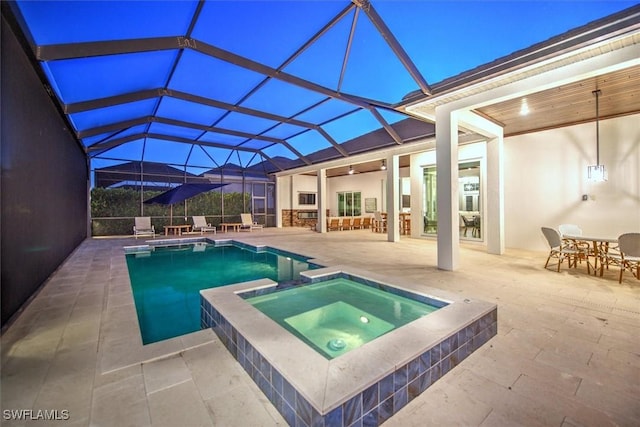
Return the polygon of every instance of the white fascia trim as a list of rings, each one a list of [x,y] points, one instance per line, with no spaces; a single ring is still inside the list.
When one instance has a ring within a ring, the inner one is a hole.
[[[631,35],[627,34],[616,39],[611,39],[596,45],[592,45],[522,68],[501,76],[424,100],[406,107],[405,111],[412,115],[435,121],[435,107],[444,106],[451,110],[479,108],[491,104],[504,101],[581,80],[640,64],[640,32],[636,32]],[[599,50],[607,50],[595,56],[586,52]],[[588,55],[586,59],[580,58]]]

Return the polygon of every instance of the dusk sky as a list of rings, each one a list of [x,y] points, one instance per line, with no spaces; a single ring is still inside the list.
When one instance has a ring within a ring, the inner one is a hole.
[[[334,99],[308,111],[302,111],[325,99],[324,95],[273,79],[246,98],[264,79],[263,75],[186,48],[183,53],[171,50],[49,61],[43,67],[58,97],[67,104],[163,87],[232,104],[319,124],[339,143],[379,128],[381,124],[366,111],[353,112],[354,106]],[[631,1],[373,1],[373,5],[430,85],[636,4]],[[206,1],[190,37],[277,69],[311,37],[351,2],[335,1]],[[88,2],[18,1],[20,8],[38,45],[177,36],[186,35],[196,7],[196,2],[182,1]],[[359,14],[344,77],[340,77],[354,14],[353,10],[294,60],[283,68],[285,72],[330,89],[394,104],[418,87],[364,13]],[[290,125],[201,105],[169,97],[163,97],[71,114],[69,118],[78,131],[148,116],[156,112],[159,116],[206,126],[214,126],[285,140],[303,155],[328,147],[327,141],[316,132]],[[93,159],[94,168],[139,159],[208,168],[227,162],[251,165],[263,160],[253,153],[140,138],[120,145],[97,156],[116,160]],[[146,132],[245,147],[261,150],[270,157],[282,156],[294,159],[298,156],[282,144],[155,123],[130,127],[115,134],[103,134],[82,138],[85,146]],[[393,123],[405,117],[400,114],[380,111],[386,121]],[[338,120],[329,120],[351,112]]]

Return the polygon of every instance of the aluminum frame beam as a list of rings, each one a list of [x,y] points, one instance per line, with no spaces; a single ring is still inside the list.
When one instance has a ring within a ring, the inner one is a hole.
[[[371,4],[369,0],[352,0],[352,2],[362,9],[392,50],[399,61],[400,61],[424,94],[429,95],[433,92],[429,85],[409,56],[391,31]]]

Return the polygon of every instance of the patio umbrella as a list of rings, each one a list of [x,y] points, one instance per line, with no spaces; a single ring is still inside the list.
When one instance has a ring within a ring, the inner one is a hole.
[[[146,204],[152,204],[156,203],[159,204],[170,205],[170,223],[172,226],[172,214],[173,204],[181,202],[202,193],[227,185],[227,183],[185,183],[145,201],[143,202]]]

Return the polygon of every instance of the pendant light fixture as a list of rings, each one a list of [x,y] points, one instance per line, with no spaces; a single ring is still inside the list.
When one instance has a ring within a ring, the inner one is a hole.
[[[354,174],[354,170],[352,166],[350,164],[348,172],[349,176],[350,175]]]
[[[600,90],[596,90],[592,92],[596,98],[596,165],[592,165],[588,166],[588,179],[593,182],[603,182],[608,180],[607,172],[604,165],[601,165],[599,159],[599,96],[602,92]]]
[[[385,160],[383,159],[381,162],[380,170],[381,168],[381,170],[385,170],[387,169]]]

